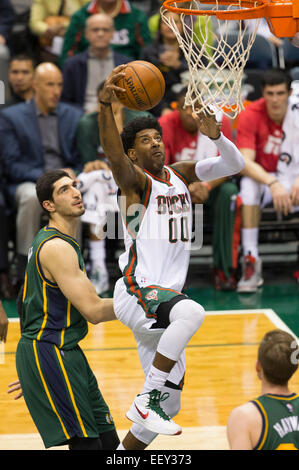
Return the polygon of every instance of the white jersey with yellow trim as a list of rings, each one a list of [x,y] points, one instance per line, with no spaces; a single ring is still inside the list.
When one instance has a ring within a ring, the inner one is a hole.
[[[137,284],[140,288],[152,285],[158,285],[181,292],[184,285],[189,265],[192,224],[192,205],[187,183],[183,176],[170,166],[165,166],[166,180],[161,180],[145,171],[147,177],[146,185],[140,206],[136,208],[135,216],[127,217],[124,224],[125,242],[125,252],[119,257],[119,267],[130,284]]]

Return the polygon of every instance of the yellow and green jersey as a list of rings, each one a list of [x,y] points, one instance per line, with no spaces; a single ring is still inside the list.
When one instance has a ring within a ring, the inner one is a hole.
[[[261,414],[263,423],[262,432],[259,440],[254,450],[299,450],[299,395],[294,393],[288,396],[269,394],[263,395],[252,401],[252,402],[258,409]]]
[[[61,238],[71,245],[77,253],[80,269],[84,272],[84,263],[80,248],[76,240],[54,228],[46,226],[39,231],[29,252],[26,271],[22,303],[22,336],[27,339],[41,341],[51,343],[62,349],[71,349],[75,347],[82,338],[84,338],[88,331],[87,323],[80,313],[63,294],[56,283],[54,283],[46,278],[43,272],[40,261],[40,250],[46,242],[54,238]]]

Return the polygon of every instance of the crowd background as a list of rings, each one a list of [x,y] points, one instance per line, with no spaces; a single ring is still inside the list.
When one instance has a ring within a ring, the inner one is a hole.
[[[186,61],[171,30],[160,20],[160,0],[0,0],[0,79],[5,83],[5,95],[0,114],[0,298],[14,298],[23,280],[28,250],[37,231],[45,220],[35,195],[35,181],[47,169],[64,168],[79,179],[86,209],[78,235],[86,261],[87,272],[100,296],[113,288],[107,267],[108,263],[112,264],[116,273],[118,252],[122,247],[122,238],[105,239],[103,230],[108,217],[103,207],[110,207],[109,214],[118,224],[117,207],[115,203],[116,187],[101,147],[97,118],[100,108],[98,102],[105,79],[115,66],[137,59],[147,60],[159,67],[166,81],[166,93],[159,105],[145,113],[129,110],[115,100],[113,108],[120,131],[130,120],[142,115],[152,115],[161,122],[166,152],[166,165],[184,159],[201,159],[218,154],[216,146],[199,134],[189,108],[184,108],[185,90],[181,74],[188,69]],[[299,108],[295,85],[299,79],[299,50],[294,47],[290,55],[285,52],[282,70],[272,70],[287,47],[289,41],[276,38],[262,25],[257,33],[272,46],[276,60],[269,59],[269,55],[248,61],[245,71],[249,92],[246,100],[249,104],[237,122],[220,115],[223,133],[237,144],[243,154],[249,160],[245,181],[255,183],[246,189],[241,176],[191,185],[189,189],[194,203],[204,203],[205,216],[213,226],[213,276],[215,289],[254,293],[262,281],[262,270],[257,247],[260,210],[267,203],[274,203],[274,209],[285,216],[295,213],[299,206],[299,165],[296,117]],[[203,30],[208,32],[208,44],[212,45],[217,29],[216,23],[205,17],[191,17],[199,39]],[[246,202],[245,213],[243,199],[254,186],[255,198]],[[169,13],[180,27],[179,16]],[[296,114],[292,122],[291,112]],[[242,273],[238,276],[240,265]]]

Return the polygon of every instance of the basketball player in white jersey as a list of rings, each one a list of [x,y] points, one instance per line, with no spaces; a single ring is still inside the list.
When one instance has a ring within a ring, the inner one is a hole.
[[[177,414],[180,408],[180,398],[185,369],[184,351],[189,341],[202,324],[205,312],[202,306],[181,293],[188,271],[191,227],[191,200],[187,185],[195,181],[206,181],[239,173],[244,165],[243,157],[233,143],[221,135],[220,126],[212,116],[204,115],[196,117],[200,132],[214,140],[221,156],[209,158],[199,162],[180,162],[168,167],[164,167],[164,148],[161,129],[157,120],[150,118],[137,118],[124,128],[121,137],[115,123],[111,105],[114,91],[126,92],[114,84],[124,75],[124,66],[118,66],[107,78],[101,98],[101,112],[98,117],[102,145],[119,189],[120,196],[119,201],[125,229],[125,251],[120,258],[119,263],[123,276],[116,282],[114,294],[114,308],[117,318],[132,330],[136,340],[140,360],[146,377],[143,389],[135,398],[126,416],[134,423],[119,449],[144,449],[159,433],[173,435],[181,433],[181,428],[170,419]]]

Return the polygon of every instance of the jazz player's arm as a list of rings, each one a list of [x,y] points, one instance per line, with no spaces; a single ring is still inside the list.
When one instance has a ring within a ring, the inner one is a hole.
[[[123,194],[132,199],[129,203],[139,202],[138,194],[141,194],[145,186],[146,178],[143,172],[131,161],[129,157],[125,154],[120,135],[116,125],[112,109],[111,103],[114,91],[125,92],[125,90],[115,85],[118,79],[125,75],[122,71],[126,65],[120,65],[113,70],[106,80],[101,96],[99,118],[99,131],[101,140],[101,144],[106,157],[110,163],[112,172],[116,183],[121,190]]]
[[[253,450],[256,446],[262,433],[262,417],[256,406],[252,403],[248,402],[232,410],[227,423],[227,436],[229,444],[231,450]]]
[[[44,275],[48,280],[57,284],[63,294],[88,322],[95,324],[116,319],[113,308],[113,299],[104,298],[99,298],[94,287],[83,271],[79,267],[77,254],[70,244],[59,238],[55,238],[46,242],[41,249],[40,254],[40,261]]]
[[[177,162],[174,166],[185,175],[188,183],[191,183],[197,181],[211,181],[240,173],[244,167],[244,159],[242,155],[235,145],[221,133],[221,123],[217,122],[214,116],[207,115],[203,113],[196,115],[195,112],[192,116],[196,120],[199,131],[214,141],[216,145],[220,155],[216,157],[207,158],[201,161],[195,162]]]

